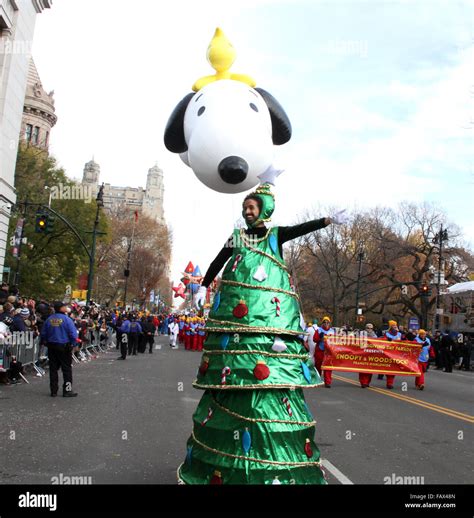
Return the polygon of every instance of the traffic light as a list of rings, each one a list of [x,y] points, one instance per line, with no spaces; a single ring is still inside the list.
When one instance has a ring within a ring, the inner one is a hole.
[[[48,217],[46,214],[39,212],[36,214],[35,227],[35,232],[38,233],[47,233]]]
[[[422,284],[419,289],[420,296],[424,297],[428,297],[431,296],[432,292],[431,287],[427,284]]]
[[[52,233],[54,229],[54,227],[55,217],[52,215],[50,214],[46,216],[47,218],[46,229],[46,233]]]

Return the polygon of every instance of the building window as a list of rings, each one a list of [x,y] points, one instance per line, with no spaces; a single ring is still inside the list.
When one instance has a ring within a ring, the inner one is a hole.
[[[49,145],[49,132],[47,131],[46,130],[45,146],[46,147],[50,146]]]
[[[39,139],[39,132],[40,128],[36,126],[34,127],[33,136],[33,143],[34,145],[38,145]]]
[[[27,142],[31,142],[33,127],[31,124],[26,124],[26,130],[25,137]]]

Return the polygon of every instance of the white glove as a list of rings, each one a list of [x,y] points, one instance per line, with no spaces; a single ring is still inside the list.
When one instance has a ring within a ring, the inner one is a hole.
[[[198,291],[194,297],[194,301],[193,301],[196,308],[200,309],[204,304],[206,299],[207,289],[206,287],[202,286],[201,285]]]
[[[347,224],[349,221],[349,216],[350,215],[346,214],[346,209],[342,209],[344,210],[339,211],[333,216],[331,218],[332,223],[339,225],[343,224]]]

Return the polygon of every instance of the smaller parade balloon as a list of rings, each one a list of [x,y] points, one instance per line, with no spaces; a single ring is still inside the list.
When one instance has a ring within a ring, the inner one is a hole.
[[[185,272],[191,274],[192,274],[194,270],[194,266],[192,262],[190,261],[189,260],[187,267],[186,265]]]
[[[184,299],[186,298],[185,293],[185,286],[181,283],[176,287],[172,287],[172,289],[175,293],[173,298],[177,298],[179,296],[183,298]]]

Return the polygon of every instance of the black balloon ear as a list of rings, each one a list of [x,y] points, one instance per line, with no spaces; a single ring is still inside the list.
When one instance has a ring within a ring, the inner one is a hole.
[[[270,113],[272,125],[272,140],[274,145],[280,145],[284,144],[290,140],[292,133],[292,127],[289,118],[280,104],[272,95],[262,88],[254,88],[263,98],[266,103]]]
[[[196,94],[192,93],[189,93],[180,101],[173,111],[167,122],[164,137],[164,144],[168,150],[174,153],[183,153],[189,149],[185,140],[184,131],[184,116],[188,105],[191,99]]]

